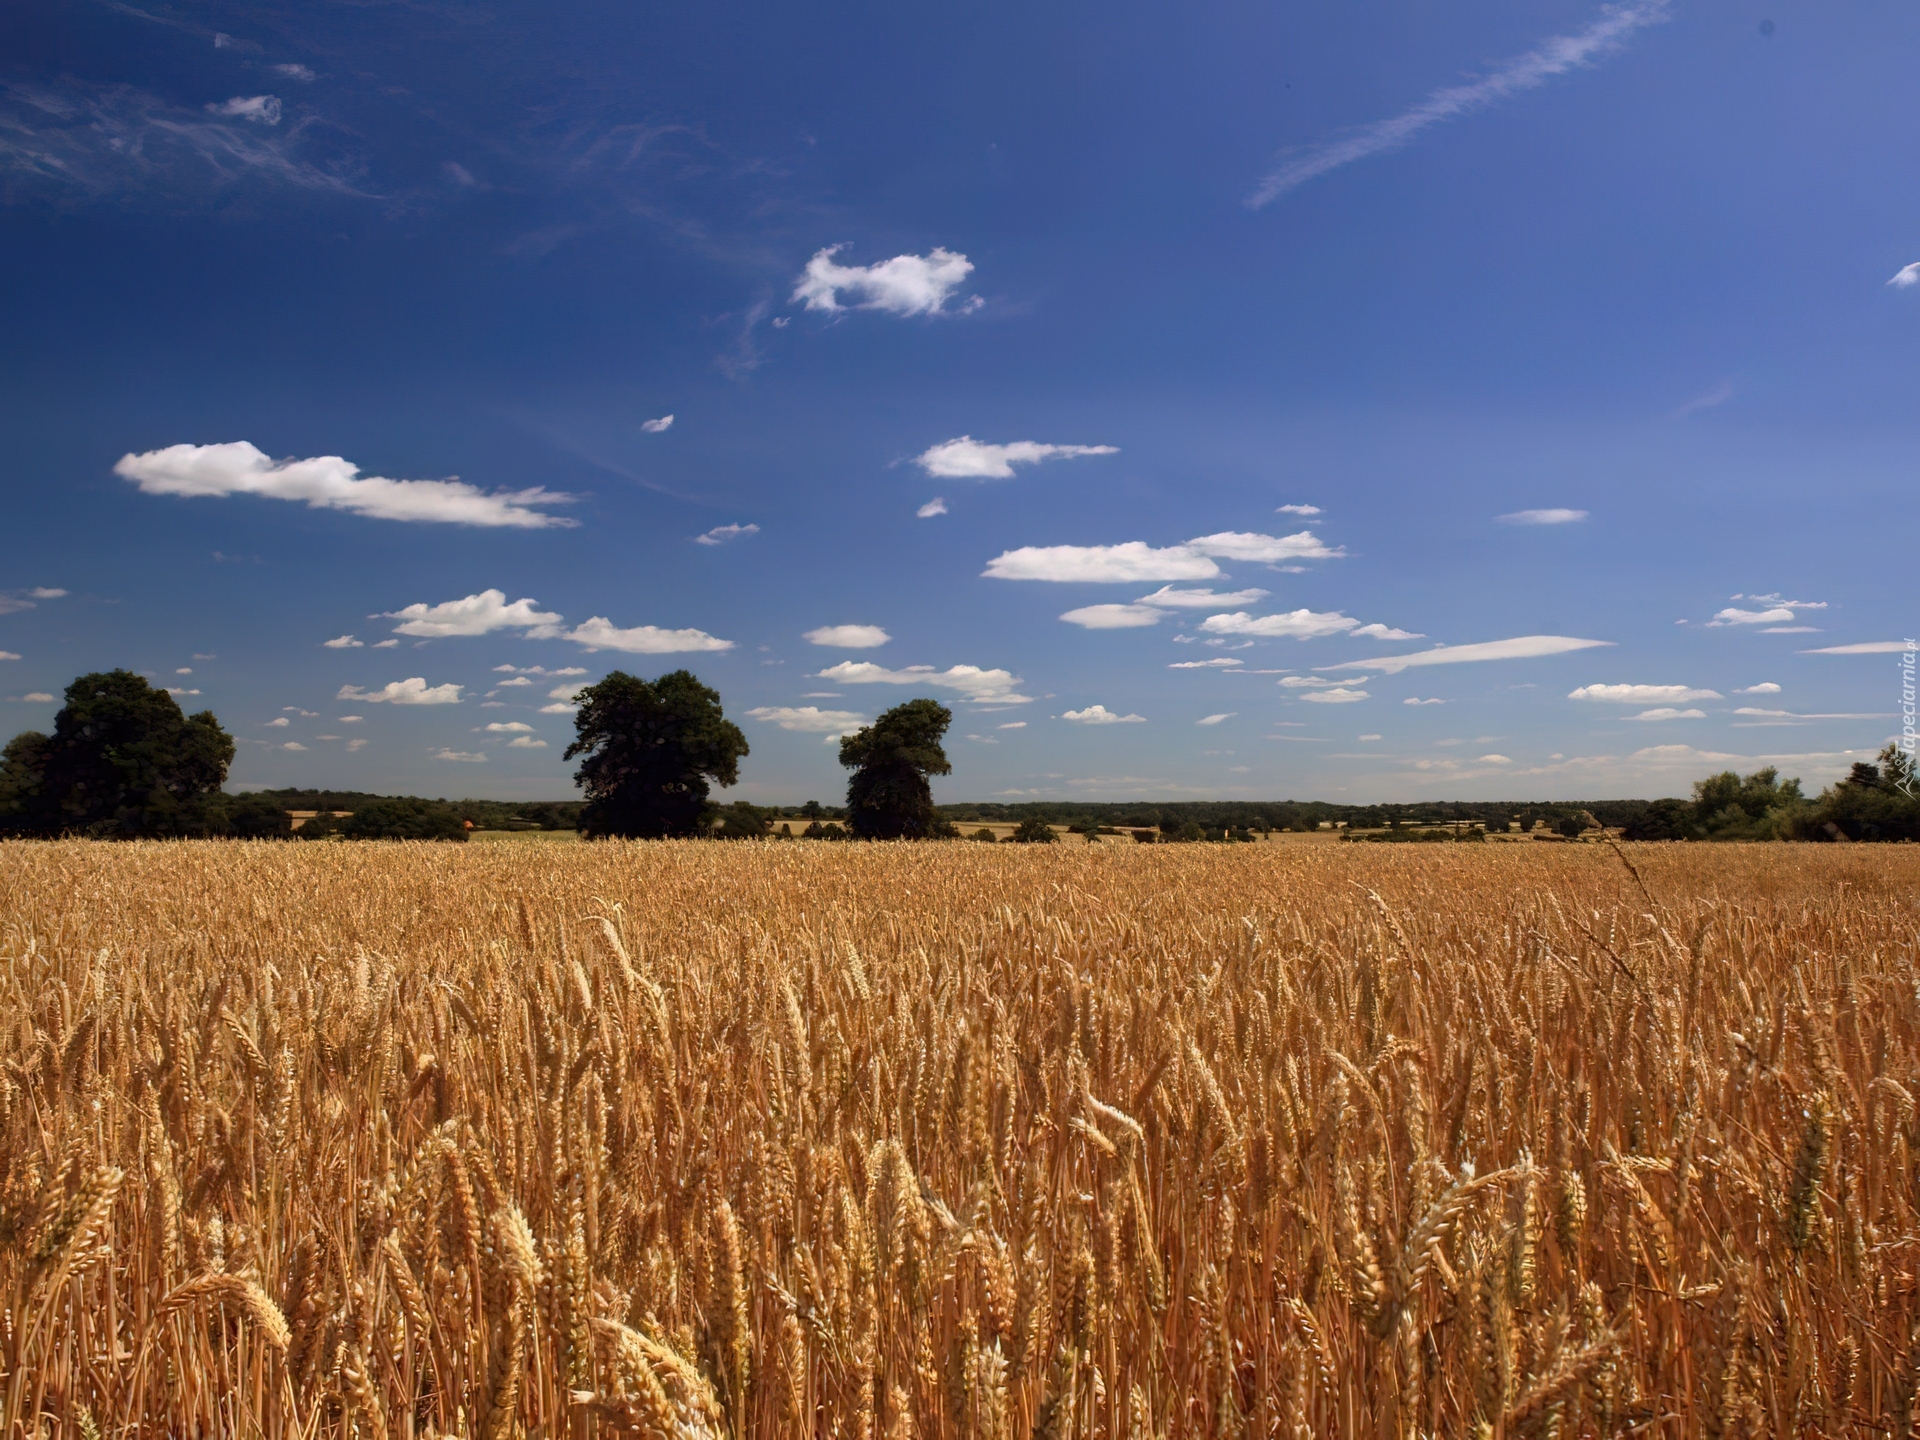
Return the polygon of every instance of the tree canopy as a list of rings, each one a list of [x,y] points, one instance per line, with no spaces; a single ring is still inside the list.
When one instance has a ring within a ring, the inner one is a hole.
[[[933,699],[917,698],[892,708],[857,733],[841,737],[840,764],[854,771],[848,790],[849,828],[861,839],[922,839],[951,834],[952,826],[940,818],[934,809],[928,776],[949,774],[952,769],[941,743],[953,717],[950,711]]]
[[[27,732],[13,738],[0,758],[0,824],[20,834],[77,834],[108,838],[218,834],[226,830],[226,798],[219,793],[236,748],[210,710],[184,716],[171,695],[128,670],[81,675],[68,686],[51,735]]]
[[[575,739],[563,758],[583,757],[575,778],[587,797],[578,817],[582,837],[658,838],[702,834],[707,817],[710,780],[727,787],[738,781],[738,761],[750,752],[745,734],[725,718],[718,693],[682,669],[649,682],[617,670],[579,694]]]

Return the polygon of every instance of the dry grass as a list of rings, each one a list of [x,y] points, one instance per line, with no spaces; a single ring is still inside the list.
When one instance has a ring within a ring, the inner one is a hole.
[[[0,847],[0,1435],[801,1435],[846,1437],[1909,1434],[1915,1395],[1919,855],[1904,849],[1691,846],[1627,850],[1645,885],[1603,847],[341,846],[69,844]]]

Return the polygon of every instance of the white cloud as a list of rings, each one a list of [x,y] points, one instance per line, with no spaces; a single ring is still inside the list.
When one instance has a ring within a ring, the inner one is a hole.
[[[1358,669],[1372,670],[1387,674],[1398,674],[1406,669],[1435,665],[1551,656],[1589,648],[1609,646],[1612,642],[1546,635],[1535,635],[1457,646],[1437,646],[1429,650],[1406,655],[1348,662],[1318,668],[1329,670]]]
[[[1731,712],[1742,717],[1761,717],[1784,720],[1826,720],[1839,719],[1852,720],[1896,718],[1893,712],[1865,713],[1806,713],[1748,707],[1740,707]]]
[[[1351,632],[1355,636],[1397,641],[1424,637],[1423,632],[1411,632],[1387,626],[1378,622],[1361,626]]]
[[[1107,546],[1024,547],[1004,553],[990,561],[983,575],[992,578],[1070,582],[1146,582],[1208,580],[1221,574],[1212,557],[1261,562],[1287,558],[1337,558],[1346,552],[1326,546],[1308,531],[1281,537],[1241,532],[1224,532],[1196,538],[1180,545],[1156,548],[1139,541]]]
[[[1915,648],[1912,641],[1897,641],[1865,642],[1813,649],[1799,652],[1805,654],[1820,654],[1843,655],[1896,653]]]
[[[521,748],[525,749],[548,748],[548,742],[542,739],[521,735],[511,739],[508,743],[508,748]]]
[[[315,72],[306,65],[297,63],[274,64],[271,68],[276,72],[303,82],[310,82],[315,79]]]
[[[1442,705],[1449,702],[1440,698],[1431,698],[1408,697],[1401,702],[1406,706],[1423,706]]]
[[[1022,682],[1005,669],[984,669],[969,665],[955,665],[944,671],[937,671],[931,666],[912,666],[893,670],[870,662],[845,661],[817,673],[817,678],[840,684],[880,684],[922,686],[954,690],[974,704],[1003,705],[1030,703],[1032,698],[1017,693],[1014,687]]]
[[[541,707],[539,713],[563,715],[572,714],[577,710],[577,706],[563,702],[557,702]]]
[[[1015,721],[1000,724],[995,728],[1003,730],[1018,729],[1027,727],[1028,722],[1024,721]]]
[[[1496,517],[1499,522],[1514,525],[1528,525],[1541,526],[1575,523],[1589,519],[1589,512],[1577,509],[1555,508],[1516,511]]]
[[[191,675],[193,672],[191,667],[179,667],[175,673],[179,675]]]
[[[300,752],[307,751],[307,747],[297,741],[288,741],[277,747],[285,751]]]
[[[52,703],[56,697],[49,692],[29,692],[14,698],[23,703]]]
[[[451,683],[430,687],[422,677],[412,677],[407,679],[390,683],[378,691],[367,691],[351,685],[343,686],[336,695],[337,699],[401,705],[431,705],[459,703],[462,686]]]
[[[305,718],[313,718],[317,717],[317,712],[309,711],[297,706],[289,705],[283,707],[283,713],[295,714]]]
[[[350,634],[345,634],[322,643],[327,648],[341,649],[350,648],[363,648],[364,642],[359,641]]]
[[[1205,716],[1195,722],[1197,726],[1215,726],[1235,716],[1238,712],[1224,712]]]
[[[626,629],[615,628],[608,618],[596,616],[564,634],[566,638],[590,650],[605,649],[637,654],[658,654],[725,651],[733,648],[734,642],[718,638],[698,629],[668,630],[649,625]]]
[[[1897,288],[1910,288],[1920,283],[1920,260],[1904,266],[1889,279],[1888,285]]]
[[[996,556],[982,573],[989,578],[1067,582],[1148,582],[1210,579],[1221,574],[1218,566],[1210,559],[1186,546],[1156,548],[1139,541],[1106,546],[1021,547]]]
[[[1339,681],[1320,677],[1289,675],[1276,682],[1279,686],[1287,688],[1328,688],[1340,685]]]
[[[1287,155],[1256,187],[1245,203],[1257,210],[1314,178],[1351,163],[1402,148],[1427,128],[1537,87],[1570,70],[1594,63],[1621,48],[1635,31],[1667,18],[1667,0],[1627,0],[1607,7],[1590,26],[1572,35],[1555,36],[1479,79],[1433,91],[1424,100],[1405,111]]]
[[[1236,658],[1218,657],[1201,661],[1171,663],[1167,668],[1176,669],[1222,669],[1242,667],[1244,662]]]
[[[491,589],[433,606],[418,602],[395,612],[384,612],[372,618],[393,618],[401,621],[394,633],[423,638],[475,637],[509,629],[527,629],[533,638],[549,638],[557,634],[562,615],[537,611],[537,602],[527,597],[508,604],[503,590]]]
[[[1118,454],[1117,447],[1106,445],[1066,445],[1023,441],[998,444],[977,441],[966,435],[932,446],[913,461],[929,474],[944,478],[973,479],[1004,479],[1013,477],[1013,465],[1036,464],[1047,459]]]
[[[34,587],[27,592],[33,599],[51,599],[64,598],[69,592],[63,588],[43,587]]]
[[[1064,711],[1060,718],[1075,723],[1089,725],[1103,725],[1127,723],[1144,723],[1145,717],[1135,714],[1117,714],[1108,710],[1101,704],[1095,704],[1079,711]]]
[[[1209,588],[1183,589],[1164,585],[1160,590],[1139,598],[1135,603],[1166,608],[1211,608],[1254,604],[1268,596],[1269,592],[1262,589],[1253,588],[1230,592],[1216,592]]]
[[[378,649],[397,648],[401,642],[395,639],[389,639],[377,642],[371,647]]]
[[[1568,699],[1631,704],[1649,704],[1657,702],[1682,703],[1704,699],[1721,699],[1720,693],[1714,690],[1688,687],[1683,685],[1595,684],[1580,687],[1568,693]]]
[[[948,514],[948,506],[942,497],[935,497],[918,508],[915,513],[917,518],[932,518]]]
[[[579,695],[590,686],[585,683],[567,683],[555,687],[548,692],[549,698],[571,702],[576,700]]]
[[[365,746],[368,742],[363,738],[356,738],[348,741],[346,747],[349,752],[356,752]]]
[[[337,718],[340,723],[363,723],[364,717],[356,715],[344,715]]]
[[[732,524],[716,527],[694,538],[695,543],[710,546],[717,546],[745,535],[760,533],[758,524],[750,523],[744,525]]]
[[[238,118],[254,123],[277,125],[282,117],[282,104],[278,97],[270,95],[259,95],[247,97],[236,96],[224,102],[209,103],[205,108],[209,113],[225,118]]]
[[[584,667],[573,666],[550,669],[538,665],[527,667],[517,667],[510,664],[503,664],[492,667],[495,673],[523,676],[565,677],[584,675],[588,672]],[[510,680],[500,682],[503,686],[518,683],[531,683],[531,681],[518,682]]]
[[[1717,612],[1707,624],[1711,627],[1721,627],[1743,625],[1772,625],[1792,622],[1797,618],[1793,610],[1783,607],[1774,607],[1763,610],[1751,610],[1734,607],[1728,607]]]
[[[758,707],[746,712],[750,718],[774,724],[783,730],[806,733],[844,734],[858,730],[870,722],[859,712],[822,709],[815,706],[800,707]]]
[[[1759,633],[1766,634],[1796,634],[1819,633],[1820,627],[1800,625],[1778,625],[1763,628]]]
[[[1772,682],[1762,682],[1752,686],[1738,689],[1733,693],[1742,694],[1771,694],[1780,693],[1782,688],[1779,684]]]
[[[1511,758],[1504,755],[1495,753],[1477,757],[1479,763],[1484,763],[1500,765],[1511,764]]]
[[[0,650],[0,661],[16,661],[22,658],[20,654],[8,651]]]
[[[875,309],[902,316],[944,313],[944,306],[974,268],[964,255],[937,246],[925,256],[902,255],[864,267],[843,266],[832,259],[845,246],[832,246],[814,253],[790,298],[811,310],[834,312],[842,311],[841,291],[861,309]]]
[[[167,693],[177,696],[196,696],[202,693],[199,689],[185,689],[178,687],[165,687]]]
[[[442,749],[434,754],[433,758],[444,761],[466,763],[487,763],[487,756],[483,753],[459,751],[448,749]]]
[[[659,417],[643,421],[640,428],[646,433],[653,434],[663,433],[671,428],[674,423],[675,417],[672,413]]]
[[[523,722],[493,722],[484,727],[488,733],[527,733],[532,731],[533,727]]]
[[[1337,704],[1357,702],[1370,698],[1369,693],[1363,690],[1340,687],[1330,689],[1313,691],[1300,696],[1303,700],[1316,703]]]
[[[1309,517],[1323,513],[1320,507],[1307,504],[1288,504],[1277,507],[1276,513],[1287,514]]]
[[[269,727],[289,727],[291,722],[285,716],[281,716],[264,723]]]
[[[518,675],[500,682],[496,688],[529,687],[535,683],[528,676]]]
[[[1092,605],[1071,610],[1060,615],[1061,620],[1091,629],[1113,629],[1147,627],[1157,624],[1167,612],[1145,604],[1121,604],[1109,603]]]
[[[1696,708],[1680,709],[1669,707],[1657,707],[1625,718],[1637,721],[1659,721],[1679,719],[1695,719],[1706,718],[1706,712]]]
[[[114,466],[115,473],[137,484],[143,493],[195,497],[247,494],[307,503],[310,508],[339,509],[371,518],[401,521],[439,522],[486,527],[541,528],[576,525],[574,520],[540,512],[536,507],[570,503],[574,497],[537,486],[517,491],[486,492],[457,480],[401,480],[359,475],[359,468],[336,455],[276,461],[247,441],[207,445],[178,444],[151,452],[125,454]]]
[[[1220,635],[1242,635],[1264,637],[1288,637],[1302,640],[1355,631],[1360,622],[1339,612],[1314,612],[1304,608],[1292,612],[1256,617],[1243,611],[1210,616],[1198,627],[1204,632]]]
[[[874,648],[888,643],[892,637],[882,627],[870,625],[847,624],[820,627],[805,633],[802,638],[817,646],[856,649]]]

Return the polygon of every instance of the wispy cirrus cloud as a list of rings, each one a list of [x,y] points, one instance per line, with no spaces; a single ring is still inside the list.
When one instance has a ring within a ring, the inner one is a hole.
[[[805,733],[844,734],[853,732],[870,723],[861,712],[825,709],[816,706],[796,707],[776,707],[757,707],[746,712],[749,718],[773,724],[786,731]]]
[[[989,578],[1067,582],[1171,582],[1214,579],[1222,574],[1215,557],[1239,561],[1270,562],[1286,559],[1325,559],[1345,556],[1344,548],[1327,546],[1308,530],[1280,537],[1250,532],[1224,532],[1198,537],[1178,545],[1154,548],[1142,540],[1102,546],[1073,546],[1023,547],[1002,553],[989,562],[983,574]]]
[[[1581,509],[1561,508],[1544,508],[1512,512],[1495,517],[1500,523],[1523,526],[1548,526],[1579,523],[1589,518],[1589,512]]]
[[[1409,669],[1436,665],[1547,657],[1585,649],[1609,646],[1615,642],[1549,635],[1537,635],[1455,646],[1437,646],[1429,650],[1405,655],[1346,662],[1317,668],[1324,670],[1361,669],[1393,674]]]
[[[1679,704],[1705,699],[1721,699],[1721,693],[1714,690],[1674,684],[1667,685],[1619,683],[1586,685],[1569,692],[1568,698],[1576,700],[1628,704],[1652,704],[1660,702]]]
[[[1887,283],[1891,287],[1905,289],[1920,284],[1920,260],[1903,266]]]
[[[1599,18],[1580,32],[1551,38],[1472,83],[1441,88],[1408,110],[1284,157],[1258,184],[1245,202],[1252,209],[1262,208],[1318,176],[1363,159],[1402,148],[1431,126],[1483,109],[1575,69],[1588,66],[1620,50],[1636,32],[1668,18],[1667,0],[1631,0],[1604,8]]]
[[[718,546],[745,536],[759,533],[760,528],[756,523],[740,524],[736,523],[715,527],[693,538],[695,543],[707,546]]]

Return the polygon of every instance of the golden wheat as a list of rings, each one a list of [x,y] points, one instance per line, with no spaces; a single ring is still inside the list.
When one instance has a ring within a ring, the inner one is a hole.
[[[1920,855],[1861,847],[1141,848],[666,844],[478,847],[48,843],[0,848],[0,1435],[819,1437],[823,1440],[1379,1436],[1909,1434],[1920,1376]]]

